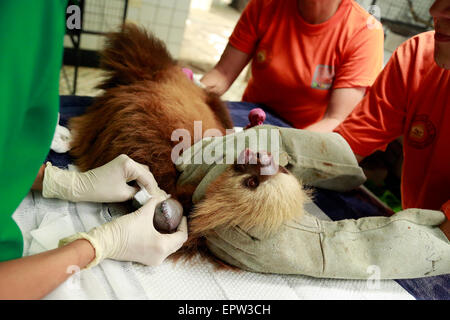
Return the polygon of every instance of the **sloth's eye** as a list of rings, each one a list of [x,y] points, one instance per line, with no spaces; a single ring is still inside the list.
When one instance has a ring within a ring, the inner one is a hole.
[[[258,177],[254,176],[252,176],[248,178],[244,181],[245,186],[251,189],[253,189],[257,188],[259,184],[259,180]]]

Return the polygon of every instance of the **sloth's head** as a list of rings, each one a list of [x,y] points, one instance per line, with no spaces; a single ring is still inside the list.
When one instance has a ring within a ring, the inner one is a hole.
[[[196,237],[203,236],[216,227],[232,227],[237,225],[246,232],[251,230],[264,237],[273,234],[284,222],[300,216],[303,211],[303,206],[308,197],[301,184],[289,171],[275,163],[270,153],[264,152],[253,153],[248,148],[241,153],[236,164],[230,167],[209,185],[205,193],[204,199],[198,203],[191,214],[189,227],[191,235]]]

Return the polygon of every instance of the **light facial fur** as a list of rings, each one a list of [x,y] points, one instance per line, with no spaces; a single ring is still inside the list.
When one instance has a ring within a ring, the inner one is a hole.
[[[256,232],[262,236],[267,237],[276,232],[284,222],[301,216],[303,211],[303,204],[307,201],[308,197],[299,181],[287,171],[282,171],[261,181],[254,187],[247,186],[249,179],[258,179],[254,175],[247,173],[241,174],[233,168],[229,168],[208,187],[203,201],[196,206],[191,216],[190,227],[190,234],[195,235],[205,234],[217,227],[233,227],[237,225],[246,232],[251,231]]]

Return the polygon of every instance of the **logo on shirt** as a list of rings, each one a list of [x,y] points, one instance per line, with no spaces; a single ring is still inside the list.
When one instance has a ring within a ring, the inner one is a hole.
[[[422,149],[428,146],[433,142],[436,135],[436,129],[433,123],[429,120],[428,115],[416,115],[413,119],[409,130],[406,138],[408,144],[415,148]]]
[[[272,57],[271,50],[266,46],[260,46],[256,51],[254,58],[255,66],[259,68],[262,68],[267,66],[270,62]]]
[[[335,75],[335,70],[334,66],[320,65],[319,64],[316,68],[311,86],[312,88],[326,90],[330,89],[332,85]]]

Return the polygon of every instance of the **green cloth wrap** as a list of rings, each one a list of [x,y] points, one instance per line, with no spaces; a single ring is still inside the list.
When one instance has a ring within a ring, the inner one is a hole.
[[[409,209],[397,213],[390,217],[370,217],[353,220],[349,219],[334,222],[320,220],[307,213],[297,221],[291,221],[282,226],[278,233],[271,237],[263,239],[257,234],[243,232],[238,226],[230,229],[217,229],[207,237],[207,245],[213,254],[224,261],[246,270],[263,273],[296,274],[325,278],[368,279],[374,270],[379,270],[379,279],[399,279],[424,277],[450,273],[450,243],[438,226],[445,220],[444,214],[438,211],[414,209]]]
[[[178,160],[177,170],[182,172],[178,180],[178,185],[191,184],[197,186],[193,196],[193,202],[196,203],[204,197],[205,191],[209,183],[213,181],[231,165],[245,148],[250,148],[253,152],[262,151],[268,151],[272,153],[276,162],[285,167],[299,179],[303,184],[338,191],[348,191],[361,185],[365,180],[365,176],[348,144],[338,133],[317,133],[291,128],[283,128],[267,125],[263,125],[232,134],[219,137],[205,138],[183,152],[182,156]]]

